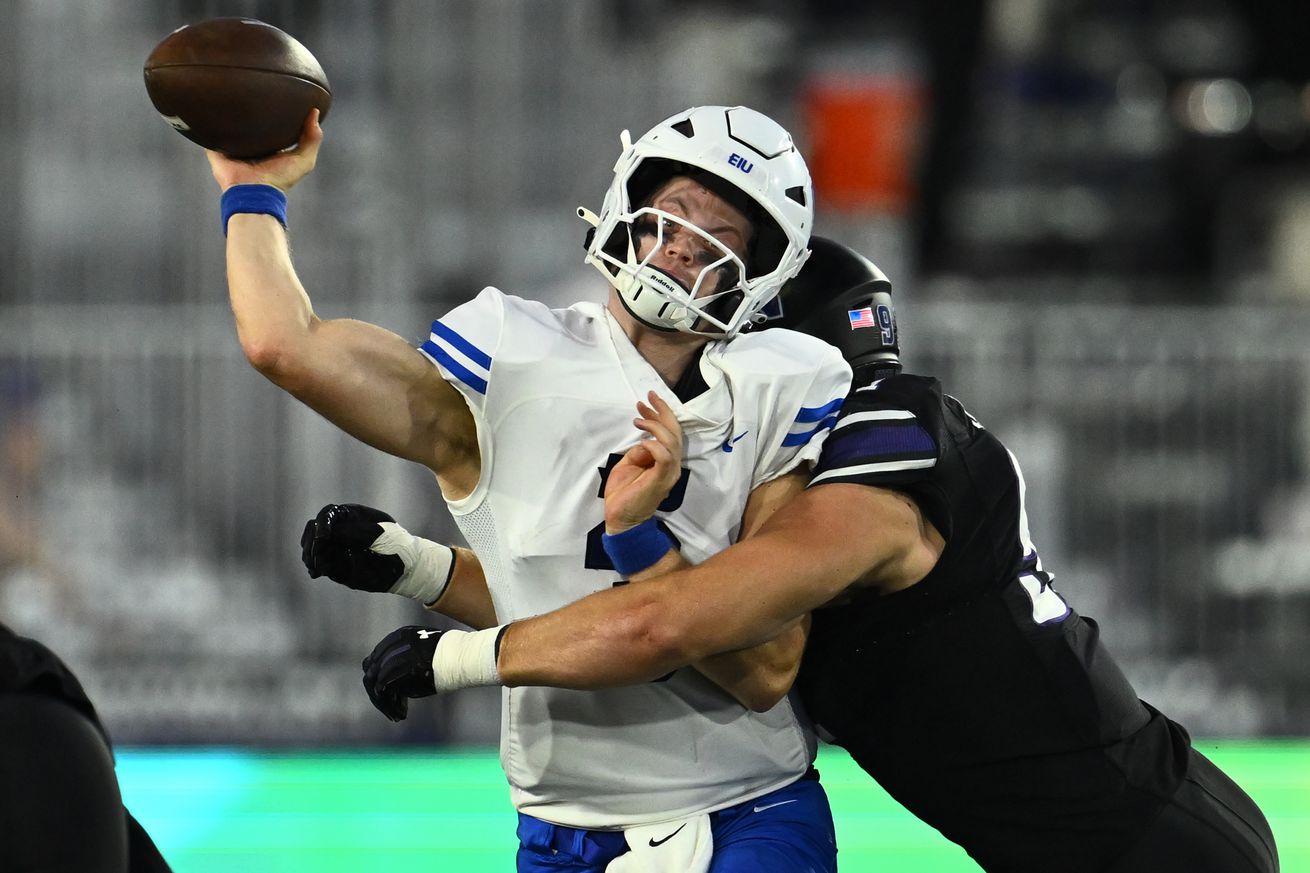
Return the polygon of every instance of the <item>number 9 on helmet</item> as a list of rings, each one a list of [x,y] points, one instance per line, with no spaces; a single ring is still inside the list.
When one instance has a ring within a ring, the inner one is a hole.
[[[580,209],[578,213],[596,225],[588,241],[586,261],[601,270],[615,287],[623,304],[639,321],[657,329],[730,337],[743,328],[805,264],[813,219],[813,192],[808,169],[787,131],[767,116],[746,107],[702,106],[666,118],[633,143],[622,133],[623,149],[598,216]],[[743,259],[721,246],[722,257],[704,271],[729,265],[734,282],[727,287],[685,288],[638,255],[634,222],[648,213],[671,225],[687,225],[685,220],[651,207],[647,201],[668,178],[685,175],[740,210],[751,222],[754,231]]]
[[[764,312],[768,320],[754,327],[783,327],[811,335],[838,348],[854,371],[853,385],[860,386],[901,370],[899,336],[893,303],[891,283],[875,264],[849,247],[821,235],[810,239],[811,254],[802,270],[786,284]]]

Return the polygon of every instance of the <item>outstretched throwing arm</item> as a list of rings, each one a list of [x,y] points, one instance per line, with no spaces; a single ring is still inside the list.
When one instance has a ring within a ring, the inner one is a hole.
[[[392,332],[354,319],[322,320],[315,315],[308,296],[293,267],[286,231],[271,215],[239,213],[231,216],[227,228],[227,268],[230,299],[242,348],[251,364],[270,380],[355,437],[392,454],[432,468],[448,493],[461,496],[473,487],[480,469],[475,424],[461,396],[413,346]],[[322,136],[315,110],[307,119],[300,143],[292,150],[255,163],[236,161],[215,152],[208,152],[213,175],[225,192],[236,185],[268,185],[287,192],[314,168]]]

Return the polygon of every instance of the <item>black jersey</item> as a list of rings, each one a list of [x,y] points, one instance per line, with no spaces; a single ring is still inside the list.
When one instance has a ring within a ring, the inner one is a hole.
[[[824,449],[810,487],[841,481],[893,489],[911,496],[945,539],[945,550],[931,573],[916,585],[887,596],[858,592],[841,604],[817,610],[797,687],[812,718],[901,804],[960,845],[988,871],[1101,871],[1130,845],[1177,788],[1187,768],[1190,745],[1184,730],[1142,702],[1098,640],[1097,625],[1074,611],[1054,588],[1028,535],[1022,475],[1009,451],[931,378],[901,374],[851,392]]]
[[[18,635],[0,623],[0,694],[19,693],[42,694],[60,699],[84,714],[109,741],[94,708],[76,677],[50,649],[38,641]]]

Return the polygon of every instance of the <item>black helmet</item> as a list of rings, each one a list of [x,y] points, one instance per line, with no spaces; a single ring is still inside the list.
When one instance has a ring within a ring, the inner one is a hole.
[[[899,341],[891,295],[891,283],[876,265],[850,248],[825,237],[812,236],[809,245],[812,253],[798,274],[787,282],[763,313],[770,317],[756,328],[784,327],[811,335],[838,348],[854,371],[853,384],[859,386],[900,371]]]

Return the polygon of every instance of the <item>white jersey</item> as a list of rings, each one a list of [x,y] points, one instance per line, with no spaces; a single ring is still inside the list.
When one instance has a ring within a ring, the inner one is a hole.
[[[556,311],[490,288],[436,322],[422,350],[467,400],[477,424],[482,474],[472,494],[447,504],[483,566],[500,623],[545,613],[620,581],[603,549],[603,478],[620,455],[643,435],[633,425],[637,402],[656,389],[675,411],[685,435],[684,476],[657,512],[689,560],[696,563],[736,541],[746,500],[755,487],[815,458],[848,389],[851,371],[835,349],[804,334],[776,329],[708,345],[699,364],[708,389],[685,404],[677,399],[603,306],[589,302]],[[627,827],[712,811],[762,795],[802,776],[813,761],[816,745],[809,727],[788,700],[765,713],[750,712],[692,669],[681,669],[666,680],[620,689],[587,692],[538,687],[504,689],[500,756],[518,811],[561,825],[591,829]]]

